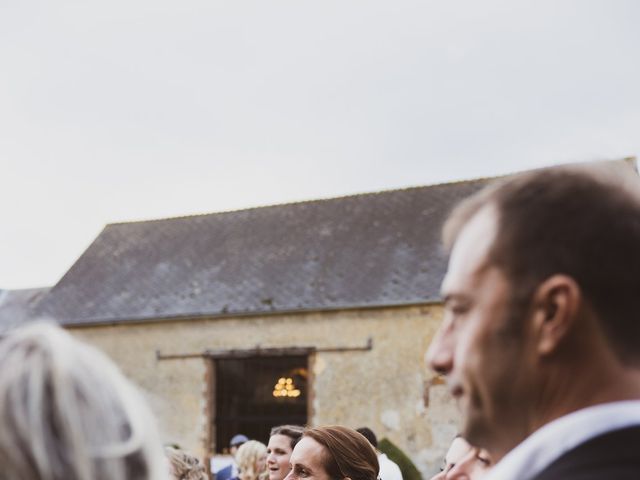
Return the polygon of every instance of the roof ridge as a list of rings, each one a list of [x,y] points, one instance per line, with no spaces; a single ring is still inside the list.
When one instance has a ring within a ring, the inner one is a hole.
[[[147,223],[152,223],[173,220],[191,219],[191,218],[251,211],[264,209],[316,203],[320,203],[351,198],[362,197],[369,197],[391,193],[432,188],[450,185],[470,184],[500,178],[506,175],[499,175],[449,181],[426,185],[415,185],[399,188],[393,188],[374,191],[341,195],[323,198],[318,198],[261,205],[203,213],[198,213],[140,220],[132,220],[110,223],[105,227]]]

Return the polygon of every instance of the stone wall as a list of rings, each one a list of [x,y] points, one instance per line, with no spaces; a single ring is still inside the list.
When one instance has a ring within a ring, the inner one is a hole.
[[[155,358],[157,349],[164,354],[197,353],[209,349],[312,346],[323,348],[362,346],[372,337],[373,347],[371,351],[317,352],[311,357],[313,400],[310,424],[342,424],[353,427],[370,426],[380,438],[387,437],[409,455],[427,478],[435,472],[450,441],[456,431],[456,411],[444,385],[425,367],[424,358],[430,340],[441,319],[441,305],[275,315],[266,316],[167,321],[73,328],[72,333],[102,349],[119,364],[127,376],[142,388],[159,419],[164,441],[177,443],[203,456],[206,421],[206,361],[201,358],[159,361]]]

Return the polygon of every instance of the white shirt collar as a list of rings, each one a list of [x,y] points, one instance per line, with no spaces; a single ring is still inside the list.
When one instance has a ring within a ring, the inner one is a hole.
[[[586,408],[570,413],[547,424],[537,430],[511,451],[497,464],[493,467],[484,480],[526,480],[535,476],[563,454],[590,439],[605,433],[631,426],[640,425],[640,400],[607,403]]]

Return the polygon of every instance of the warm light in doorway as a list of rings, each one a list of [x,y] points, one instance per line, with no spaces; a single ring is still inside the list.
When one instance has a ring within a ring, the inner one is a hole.
[[[299,389],[297,389],[292,378],[281,377],[276,384],[272,393],[274,397],[292,397],[294,398],[300,396],[301,392]]]

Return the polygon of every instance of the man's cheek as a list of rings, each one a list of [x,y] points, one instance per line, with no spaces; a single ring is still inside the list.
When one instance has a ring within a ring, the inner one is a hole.
[[[472,328],[465,328],[458,337],[457,346],[455,351],[454,364],[460,366],[464,365],[467,366],[475,364],[479,361],[479,353],[478,349],[474,347],[477,341],[477,334]]]

